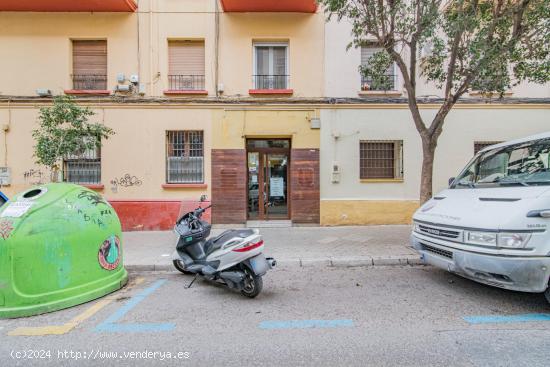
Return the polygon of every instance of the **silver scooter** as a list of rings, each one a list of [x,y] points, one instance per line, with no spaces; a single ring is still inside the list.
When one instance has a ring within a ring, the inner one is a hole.
[[[201,218],[204,212],[212,206],[203,208],[199,207],[195,210],[187,213],[177,220],[174,230],[179,235],[173,259],[173,263],[176,269],[185,274],[194,274],[195,277],[187,288],[192,286],[197,277],[201,276],[208,280],[219,282],[239,291],[246,297],[254,298],[261,292],[263,285],[262,276],[266,274],[268,270],[276,266],[276,260],[272,258],[266,258],[263,253],[264,247],[264,242],[257,229],[244,229],[228,230],[213,238],[208,239],[211,229],[211,225]]]

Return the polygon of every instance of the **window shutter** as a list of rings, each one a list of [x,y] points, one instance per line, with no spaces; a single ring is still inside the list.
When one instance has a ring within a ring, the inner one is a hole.
[[[78,75],[100,75],[104,76],[107,75],[107,40],[73,40],[73,74]]]
[[[205,75],[205,47],[203,41],[169,41],[169,75],[189,75],[200,76]]]
[[[273,48],[274,58],[274,75],[286,75],[286,47],[275,47]]]

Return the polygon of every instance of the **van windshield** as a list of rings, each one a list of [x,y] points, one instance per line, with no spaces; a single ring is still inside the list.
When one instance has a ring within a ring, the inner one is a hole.
[[[550,185],[550,139],[543,139],[490,150],[479,154],[474,159],[454,182],[450,188],[470,188],[493,187],[516,186]]]

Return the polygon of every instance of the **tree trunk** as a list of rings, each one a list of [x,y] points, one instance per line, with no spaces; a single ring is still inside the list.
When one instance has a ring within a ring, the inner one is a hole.
[[[433,169],[436,145],[436,141],[432,138],[426,137],[422,137],[423,158],[422,165],[421,179],[420,192],[420,205],[431,199],[433,195]]]

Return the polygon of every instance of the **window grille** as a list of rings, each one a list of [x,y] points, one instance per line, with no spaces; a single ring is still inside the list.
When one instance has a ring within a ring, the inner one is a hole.
[[[203,131],[167,131],[166,135],[167,159],[166,165],[167,173],[167,183],[204,183],[204,165],[203,142]]]
[[[403,179],[403,161],[402,157],[403,141],[360,141],[360,179]]]
[[[101,184],[101,151],[100,147],[95,147],[97,148],[87,150],[82,153],[67,156],[64,160],[64,181],[67,182],[79,184]]]

